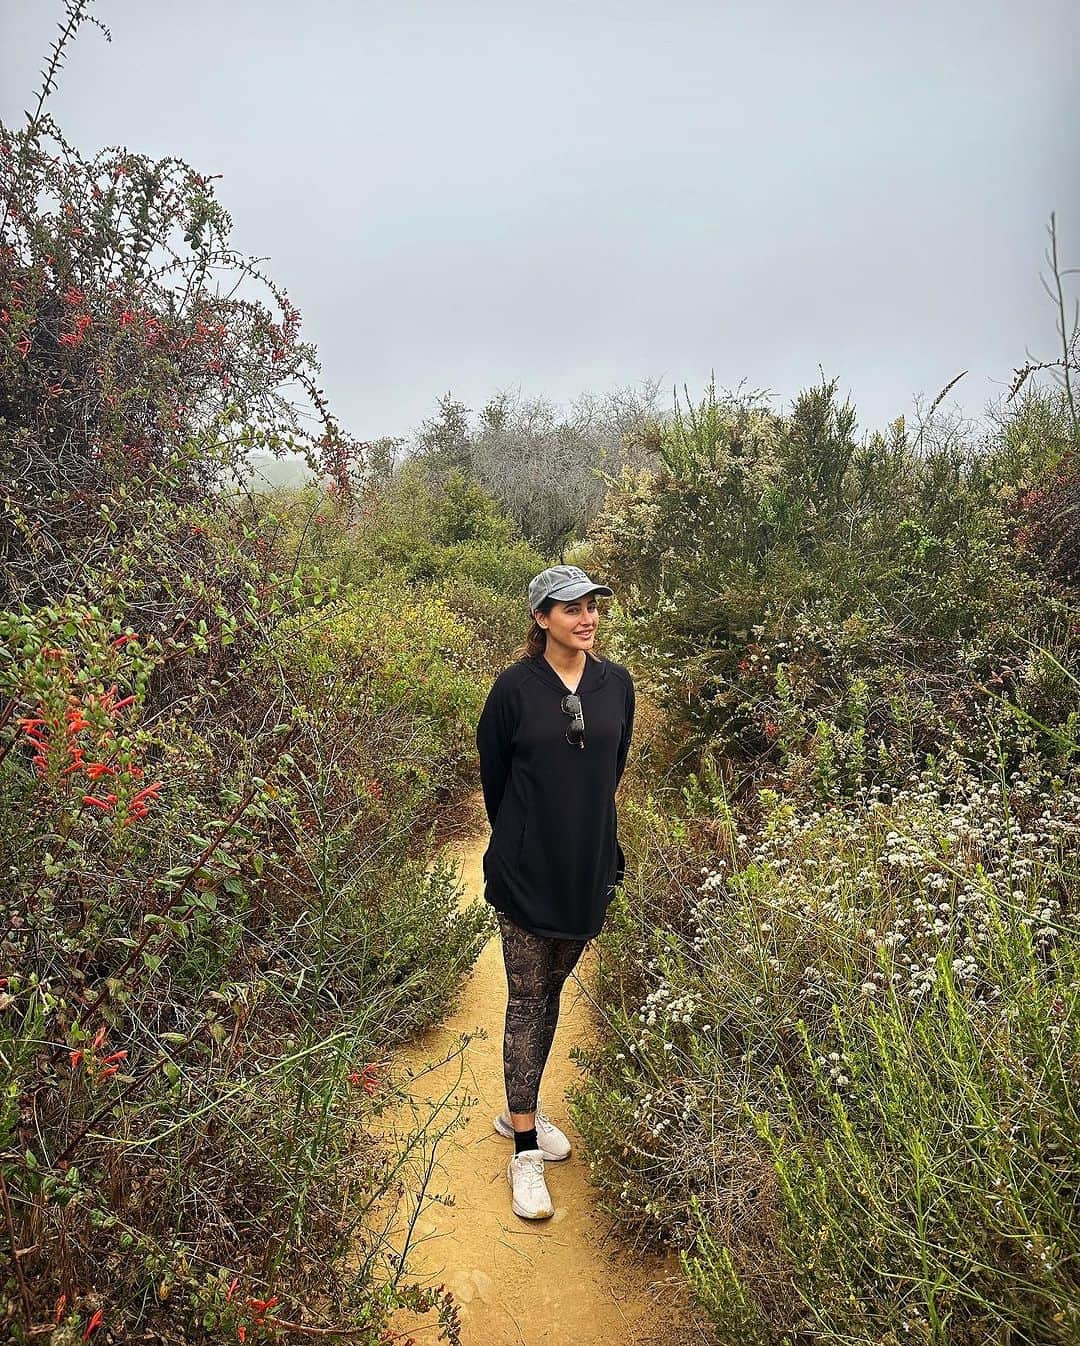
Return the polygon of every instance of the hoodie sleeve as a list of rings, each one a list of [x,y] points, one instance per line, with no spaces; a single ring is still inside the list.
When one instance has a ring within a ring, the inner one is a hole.
[[[624,770],[632,735],[636,702],[636,696],[633,681],[628,679],[628,690],[625,717],[625,722],[617,754],[616,769],[616,784],[617,786]]]
[[[490,824],[493,829],[510,770],[511,746],[515,725],[514,708],[512,702],[513,693],[505,681],[497,680],[489,692],[477,724],[476,743],[480,761],[480,773],[486,811]]]

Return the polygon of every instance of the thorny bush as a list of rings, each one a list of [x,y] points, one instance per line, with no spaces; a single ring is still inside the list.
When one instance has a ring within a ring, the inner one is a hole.
[[[380,1341],[395,1302],[434,1308],[453,1339],[457,1313],[448,1295],[377,1271],[362,1213],[398,1182],[398,1168],[372,1140],[368,1121],[391,1094],[386,1044],[438,1015],[483,939],[477,913],[459,914],[451,871],[426,859],[456,779],[397,768],[399,746],[420,737],[437,757],[456,736],[464,692],[447,669],[459,651],[444,640],[429,661],[435,690],[422,708],[373,709],[378,679],[356,689],[348,718],[317,679],[286,678],[279,657],[304,627],[310,659],[340,580],[290,546],[272,507],[243,493],[247,453],[302,451],[342,528],[365,470],[364,447],[340,432],[314,379],[319,369],[288,295],[226,242],[231,223],[208,179],[174,158],[157,161],[117,148],[83,159],[42,108],[65,48],[85,16],[85,0],[71,0],[38,106],[21,132],[0,126],[0,787],[4,892],[0,924],[0,1236],[13,1254],[0,1274],[0,1318],[12,1340],[308,1338],[313,1327],[347,1329],[355,1341]]]

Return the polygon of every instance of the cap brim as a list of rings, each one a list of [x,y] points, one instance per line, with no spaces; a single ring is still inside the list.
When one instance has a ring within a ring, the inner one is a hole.
[[[567,602],[580,597],[588,593],[595,593],[612,597],[614,590],[607,586],[594,584],[590,582],[578,581],[550,593],[550,597],[561,602]]]

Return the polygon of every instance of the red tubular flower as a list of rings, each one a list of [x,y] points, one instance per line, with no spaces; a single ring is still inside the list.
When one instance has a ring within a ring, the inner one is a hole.
[[[362,1087],[369,1095],[375,1093],[380,1085],[380,1081],[375,1063],[367,1063],[360,1072],[355,1070],[349,1073],[348,1079],[350,1083],[357,1087]]]
[[[115,648],[119,649],[125,644],[133,640],[137,640],[140,638],[135,634],[125,634],[116,638],[111,642]]]
[[[71,754],[72,759],[70,764],[61,771],[61,777],[83,769],[84,764],[83,759],[83,749],[76,745]]]
[[[116,769],[102,762],[93,762],[86,765],[85,769],[88,777],[93,781],[95,781],[106,775],[116,775]]]
[[[83,336],[82,332],[78,331],[64,333],[58,338],[59,344],[70,347],[76,347],[82,344]]]
[[[257,1325],[263,1323],[267,1311],[279,1303],[279,1297],[273,1296],[267,1299],[248,1299],[248,1306],[253,1312],[254,1321]]]
[[[117,794],[108,794],[104,800],[92,795],[85,795],[81,798],[83,803],[97,807],[107,812],[111,810],[117,799]]]
[[[29,336],[24,334],[22,338],[16,344],[16,348],[24,358],[27,356],[31,347],[31,342]]]
[[[83,1341],[88,1340],[91,1335],[103,1322],[103,1311],[99,1309],[95,1311],[88,1323],[83,1333]]]
[[[70,1057],[70,1063],[72,1068],[76,1068],[83,1059],[84,1053],[82,1049],[71,1050]]]
[[[66,303],[73,306],[81,304],[84,298],[83,292],[74,287],[70,287],[63,296]]]
[[[144,800],[148,798],[156,800],[158,793],[165,782],[158,780],[140,790],[132,799],[131,806],[135,807],[143,803]]]
[[[107,1027],[103,1024],[99,1028],[92,1042],[92,1046],[95,1051],[103,1045],[107,1031]]]

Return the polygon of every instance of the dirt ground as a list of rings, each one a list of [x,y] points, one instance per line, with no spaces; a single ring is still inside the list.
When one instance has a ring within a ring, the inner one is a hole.
[[[403,1277],[447,1286],[460,1308],[463,1346],[538,1346],[542,1343],[683,1346],[712,1339],[688,1307],[688,1295],[674,1254],[641,1256],[622,1243],[610,1219],[597,1211],[579,1135],[568,1119],[563,1092],[579,1071],[568,1050],[589,1038],[592,1012],[574,973],[564,988],[558,1028],[541,1087],[542,1109],[566,1132],[574,1148],[568,1160],[546,1164],[546,1178],[556,1213],[546,1221],[527,1221],[512,1213],[506,1171],[514,1143],[496,1133],[491,1122],[505,1102],[502,1068],[502,1032],[507,990],[498,935],[489,940],[464,986],[457,1010],[442,1024],[422,1034],[397,1053],[393,1075],[410,1089],[412,1102],[385,1112],[379,1124],[403,1136],[432,1111],[428,1104],[449,1097],[434,1127],[436,1134],[458,1115],[463,1119],[419,1160],[420,1171],[432,1167],[427,1195],[418,1214],[415,1177],[391,1218],[388,1255],[400,1257],[406,1229],[414,1223]],[[446,848],[461,864],[462,907],[483,895],[482,857],[489,836],[485,822],[481,832]],[[422,1316],[400,1309],[393,1328],[413,1335],[418,1346],[438,1339],[435,1312]],[[461,1034],[487,1030],[455,1052]],[[589,945],[578,968],[588,984]]]

